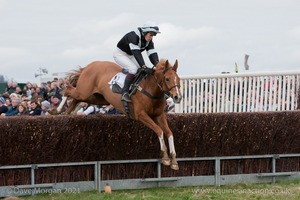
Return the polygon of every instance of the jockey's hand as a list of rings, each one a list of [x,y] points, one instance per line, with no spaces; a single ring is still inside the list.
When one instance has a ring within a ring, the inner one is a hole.
[[[153,73],[154,70],[152,68],[148,68],[148,67],[144,65],[143,68],[143,69],[146,73],[147,74],[149,75]]]
[[[153,73],[153,69],[152,68],[148,68],[144,71],[149,75]]]

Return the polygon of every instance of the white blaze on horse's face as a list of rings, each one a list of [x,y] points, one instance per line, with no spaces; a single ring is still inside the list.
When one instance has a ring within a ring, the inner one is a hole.
[[[168,92],[170,92],[171,96],[173,99],[175,103],[180,103],[182,97],[180,89],[180,79],[177,74],[176,72],[178,67],[178,62],[177,59],[173,67],[170,67],[170,69],[167,69],[165,75],[165,81]]]
[[[174,89],[176,90],[176,95],[173,95],[173,99],[175,103],[180,103],[181,99],[182,99],[181,92],[179,87],[175,87]],[[178,77],[175,77],[174,83],[178,83],[176,84],[180,86],[180,81]]]

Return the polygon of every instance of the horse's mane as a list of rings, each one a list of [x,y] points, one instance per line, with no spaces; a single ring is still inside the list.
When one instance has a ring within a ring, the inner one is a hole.
[[[79,67],[79,69],[75,70],[72,71],[67,74],[67,79],[69,83],[70,84],[74,87],[76,87],[77,83],[78,80],[81,73],[84,69],[85,68]]]
[[[165,70],[165,66],[167,68],[172,68],[172,67],[167,59],[159,59],[161,60],[157,63],[156,68],[158,70]],[[166,66],[166,62],[168,62],[168,66]]]
[[[157,69],[162,69],[164,67],[167,60],[165,59],[159,59],[161,60],[157,63],[156,68]]]

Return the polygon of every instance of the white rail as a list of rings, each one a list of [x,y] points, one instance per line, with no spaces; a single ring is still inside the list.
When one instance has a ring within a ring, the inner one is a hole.
[[[215,75],[193,76],[181,76],[181,90],[183,97],[183,99],[180,104],[176,105],[176,113],[205,113],[228,112],[249,112],[272,111],[294,110],[298,108],[298,102],[300,86],[300,71],[294,71],[290,72],[277,72],[255,73],[222,74]]]

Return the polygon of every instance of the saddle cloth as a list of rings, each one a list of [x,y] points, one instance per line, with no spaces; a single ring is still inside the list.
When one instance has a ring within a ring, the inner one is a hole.
[[[112,91],[116,93],[122,94],[123,89],[126,76],[127,75],[121,72],[119,72],[107,83],[109,84]]]

